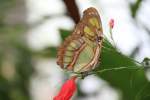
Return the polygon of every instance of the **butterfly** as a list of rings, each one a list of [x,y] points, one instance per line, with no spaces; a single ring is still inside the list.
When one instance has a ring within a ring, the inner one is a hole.
[[[102,45],[103,37],[103,33],[101,20],[97,10],[95,8],[91,7],[90,7],[83,12],[83,17],[75,27],[75,28],[71,35],[66,38],[61,46],[59,47],[57,55],[57,64],[63,69],[77,73],[89,72],[95,68],[99,61]]]

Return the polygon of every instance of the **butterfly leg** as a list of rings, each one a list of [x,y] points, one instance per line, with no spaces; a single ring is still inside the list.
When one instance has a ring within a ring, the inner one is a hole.
[[[81,79],[83,79],[87,76],[89,75],[89,71],[84,71],[86,72],[81,72]]]

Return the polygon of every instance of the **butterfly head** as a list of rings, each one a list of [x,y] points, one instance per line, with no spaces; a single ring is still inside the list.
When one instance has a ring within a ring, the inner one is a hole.
[[[102,44],[103,36],[97,36],[96,38],[96,42],[99,46],[100,45]]]

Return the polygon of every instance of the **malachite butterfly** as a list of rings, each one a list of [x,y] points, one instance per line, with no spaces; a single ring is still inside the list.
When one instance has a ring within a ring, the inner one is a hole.
[[[81,73],[88,72],[94,69],[98,63],[102,46],[103,33],[101,21],[100,17],[97,10],[95,8],[91,7],[84,11],[83,17],[80,21],[76,26],[74,30],[70,36],[68,36],[58,50],[57,59],[57,64],[63,69],[77,73]]]

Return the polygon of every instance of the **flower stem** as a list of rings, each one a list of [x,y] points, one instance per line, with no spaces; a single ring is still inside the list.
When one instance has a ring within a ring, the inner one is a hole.
[[[96,71],[95,72],[93,71],[88,74],[89,75],[100,73],[103,73],[109,71],[115,71],[127,69],[136,70],[140,69],[144,69],[145,68],[138,66],[140,67],[131,67],[127,66],[129,67],[122,67],[110,68]]]

